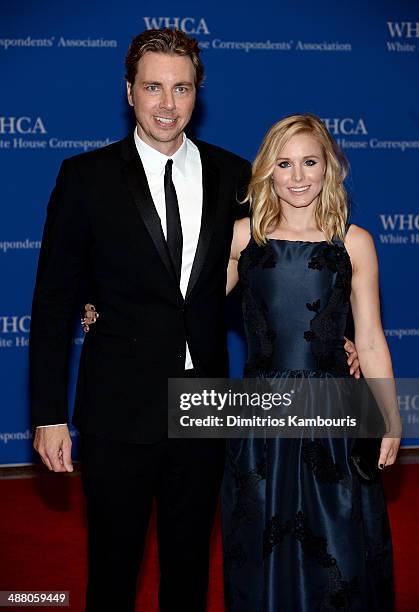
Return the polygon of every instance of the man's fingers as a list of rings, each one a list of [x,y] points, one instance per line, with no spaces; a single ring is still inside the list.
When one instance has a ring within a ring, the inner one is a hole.
[[[40,455],[43,462],[49,470],[56,472],[72,471],[71,454],[71,440],[67,425],[59,425],[50,427],[40,427],[36,430],[34,442],[34,446]]]
[[[55,472],[61,472],[65,471],[65,469],[61,461],[60,457],[60,451],[56,449],[55,450],[51,449],[47,452],[47,456],[52,466],[52,470]]]
[[[344,349],[348,354],[351,353],[355,352],[355,345],[345,337],[344,338],[345,342],[344,347]]]
[[[59,461],[57,462],[54,461],[52,455],[48,451],[44,449],[40,454],[42,460],[46,467],[51,471],[60,471],[56,468],[59,467]]]
[[[355,378],[358,379],[360,378],[360,365],[355,345],[353,342],[344,337],[345,342],[344,349],[347,355],[347,362],[350,369],[350,375],[354,375]]]
[[[42,438],[41,429],[36,429],[35,435],[33,444],[34,448],[40,456],[42,461],[47,468],[52,472],[52,466],[47,456],[45,448],[42,442]]]
[[[72,472],[73,470],[73,466],[71,456],[71,441],[68,442],[64,441],[62,447],[62,457],[61,455],[62,464],[67,472]]]
[[[40,453],[41,459],[45,466],[51,471],[53,471],[52,465],[51,464],[49,460],[46,455]]]
[[[350,373],[351,375],[358,370],[360,366],[359,361],[357,358],[354,358],[350,366]]]
[[[346,353],[347,357],[347,363],[350,368],[350,373],[351,375],[355,372],[358,367],[359,369],[359,363],[357,357],[357,353],[354,344],[345,338],[346,341],[344,345],[344,349]]]

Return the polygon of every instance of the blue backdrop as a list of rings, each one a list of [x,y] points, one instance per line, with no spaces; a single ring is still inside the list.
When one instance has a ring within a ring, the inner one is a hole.
[[[418,377],[419,331],[418,313],[419,189],[417,178],[419,155],[419,7],[417,2],[380,0],[343,2],[300,0],[296,2],[261,0],[256,3],[246,0],[236,3],[145,1],[120,0],[116,3],[75,0],[41,0],[2,1],[0,31],[0,185],[1,207],[0,256],[1,291],[0,300],[0,464],[32,462],[27,390],[27,353],[31,298],[47,201],[62,159],[122,138],[131,128],[131,117],[125,98],[123,59],[131,38],[145,28],[176,25],[200,40],[207,74],[193,122],[195,135],[253,159],[266,129],[286,113],[313,112],[321,116],[346,153],[353,168],[347,185],[353,200],[352,220],[373,232],[380,260],[383,319],[397,377]],[[235,317],[231,317],[229,340],[233,375],[240,375],[244,345]],[[404,418],[419,418],[419,397],[409,394],[403,401]],[[82,344],[82,330],[75,326],[74,367]]]

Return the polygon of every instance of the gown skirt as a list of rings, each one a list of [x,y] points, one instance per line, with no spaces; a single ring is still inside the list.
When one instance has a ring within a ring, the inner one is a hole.
[[[228,440],[226,464],[222,492],[222,509],[226,608],[228,612],[324,612],[328,611],[387,612],[394,611],[392,547],[386,504],[379,474],[368,480],[360,476],[351,459],[353,440],[345,438],[251,438]],[[239,274],[243,292],[243,313],[248,349],[245,377],[284,377],[349,377],[343,342],[350,316],[351,262],[342,241],[302,242],[271,240],[259,247],[252,238],[239,259]]]

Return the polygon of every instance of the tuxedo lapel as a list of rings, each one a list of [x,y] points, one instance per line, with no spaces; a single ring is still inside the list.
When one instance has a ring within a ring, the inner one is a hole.
[[[202,171],[203,194],[201,226],[199,238],[185,299],[190,295],[199,277],[206,259],[210,242],[214,231],[215,222],[218,200],[219,172],[217,167],[210,158],[207,152],[201,146],[199,142],[196,142],[200,152]]]
[[[143,165],[136,149],[133,137],[129,136],[122,141],[122,156],[127,162],[123,169],[123,174],[130,192],[136,205],[137,210],[149,233],[164,265],[176,284],[177,284],[166,241],[163,232],[160,219],[156,209],[151,195]]]

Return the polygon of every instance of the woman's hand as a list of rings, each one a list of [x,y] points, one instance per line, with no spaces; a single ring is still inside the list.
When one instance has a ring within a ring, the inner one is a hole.
[[[84,309],[85,307],[85,316],[81,319],[81,323],[84,331],[86,333],[88,332],[92,324],[96,323],[99,314],[96,310],[94,304],[86,303]]]
[[[384,469],[384,467],[394,464],[396,459],[400,444],[400,437],[384,437],[381,444],[380,453],[378,464],[379,469]]]

